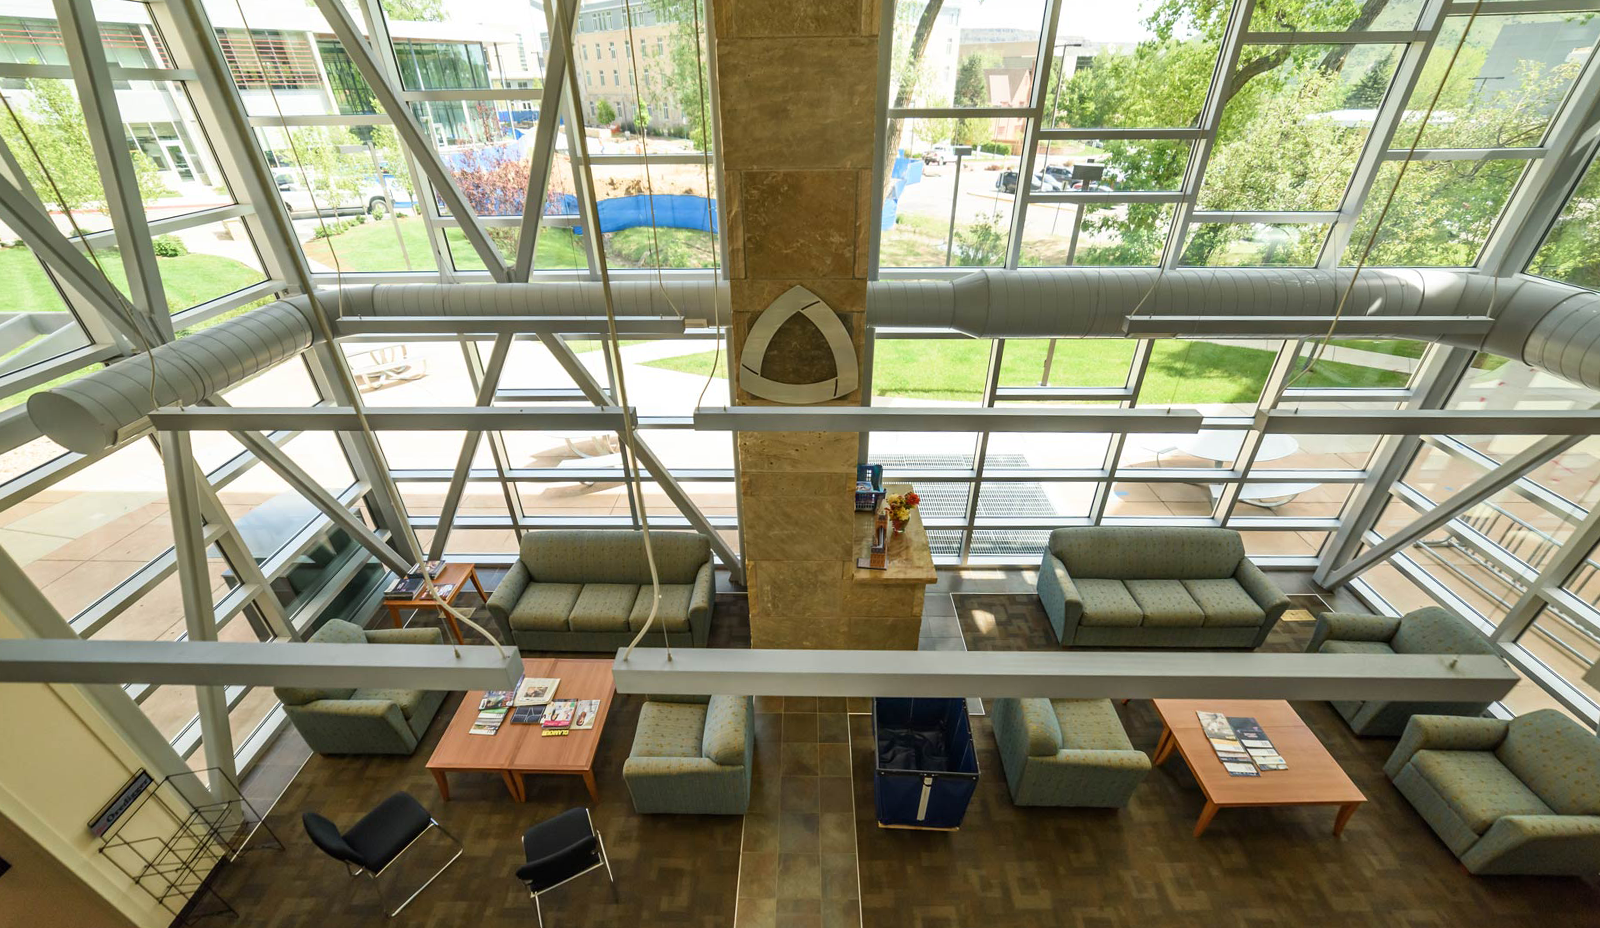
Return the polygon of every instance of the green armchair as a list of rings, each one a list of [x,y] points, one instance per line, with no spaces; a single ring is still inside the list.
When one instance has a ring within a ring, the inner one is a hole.
[[[1417,609],[1400,617],[1361,614],[1327,613],[1318,618],[1307,652],[1316,653],[1363,654],[1462,654],[1499,655],[1496,649],[1480,631],[1464,619],[1438,606]],[[1334,701],[1333,705],[1358,736],[1400,737],[1412,715],[1437,715],[1482,716],[1490,703],[1354,701]]]
[[[1471,874],[1592,875],[1600,871],[1600,738],[1557,710],[1543,709],[1508,720],[1431,715],[1413,715],[1384,771]]]
[[[623,777],[638,813],[717,814],[743,814],[748,810],[753,764],[754,727],[753,700],[750,696],[652,696],[643,706],[629,757],[624,763]]]
[[[442,691],[339,688],[278,688],[273,689],[289,719],[315,753],[322,754],[412,754],[447,694]],[[440,644],[444,641],[440,628],[417,628],[365,630],[352,623],[337,619],[328,621],[307,640],[314,643],[374,644]]]
[[[1012,799],[1016,805],[1118,808],[1126,806],[1132,794],[1151,769],[1151,761],[1144,752],[1134,749],[1109,699],[1067,700],[998,698],[992,704],[991,719]]]

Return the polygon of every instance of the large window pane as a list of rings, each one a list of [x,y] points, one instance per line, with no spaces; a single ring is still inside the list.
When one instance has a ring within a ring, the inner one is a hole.
[[[914,1],[897,5],[893,33],[894,46],[889,97],[892,107],[927,106],[1027,107],[1031,102],[1031,83],[1046,6],[1043,0],[1010,0],[982,5],[932,4]],[[1011,142],[1021,142],[1020,124],[1015,134],[998,136]]]
[[[1222,267],[1246,267],[1279,266],[1305,267],[1314,266],[1330,227],[1318,224],[1264,223],[1199,223],[1191,227],[1182,260],[1183,265]]]
[[[1368,265],[1416,266],[1472,266],[1528,162],[1520,160],[1445,161],[1412,161],[1395,189],[1400,162],[1389,161],[1380,166],[1376,180],[1340,263],[1353,266],[1361,257],[1392,188],[1395,196],[1367,260]]]
[[[1536,673],[1554,678],[1579,693],[1593,708],[1600,707],[1600,692],[1583,678],[1600,656],[1600,629],[1593,623],[1546,606],[1514,643],[1523,656],[1532,662]],[[1554,708],[1573,714],[1537,686],[1517,686],[1505,701],[1506,705],[1519,714],[1543,708]],[[1592,724],[1588,719],[1579,718],[1587,724]]]
[[[1528,268],[1529,273],[1545,276],[1590,289],[1600,288],[1600,159],[1592,162]]]
[[[598,141],[605,152],[613,152],[612,129],[636,137],[642,125],[650,138],[651,150],[708,151],[710,109],[709,45],[704,26],[696,17],[705,12],[705,5],[635,2],[628,8],[601,0],[587,0],[578,14],[574,47],[585,122],[600,129],[591,140],[591,148]],[[490,55],[491,82],[499,58],[509,57],[503,44],[499,53]]]
[[[894,161],[884,207],[880,262],[884,267],[997,266],[1004,263],[1015,196],[1018,188],[1021,159],[1002,143],[984,140],[983,148],[956,161],[953,155],[933,151],[939,141],[953,139],[959,144],[971,144],[981,135],[991,132],[998,119],[891,121],[890,128],[901,125],[907,139],[902,150],[932,152],[925,157],[900,156]],[[1037,172],[1031,186],[1032,190],[1059,189],[1059,181]]]
[[[1371,128],[1372,110],[1351,108],[1348,101],[1359,96],[1365,83],[1387,84],[1398,61],[1397,47],[1381,45],[1333,46],[1299,45],[1273,46],[1247,45],[1230,80],[1231,94],[1224,107],[1214,154],[1208,165],[1200,195],[1201,208],[1225,210],[1331,210],[1339,207],[1357,158]]]
[[[1045,101],[1046,126],[1083,128],[1186,127],[1196,124],[1216,62],[1222,33],[1231,3],[1194,4],[1100,3],[1089,0],[1064,0]]]
[[[1420,14],[1425,5],[1424,0],[1392,0],[1375,3],[1353,3],[1346,0],[1260,0],[1253,9],[1248,29],[1257,32],[1314,32],[1381,30],[1403,30],[1415,28]]]

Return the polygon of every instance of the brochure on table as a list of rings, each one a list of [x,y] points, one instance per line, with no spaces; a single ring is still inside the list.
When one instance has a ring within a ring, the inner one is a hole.
[[[1198,711],[1197,715],[1209,742],[1229,775],[1245,777],[1259,776],[1262,771],[1285,770],[1288,766],[1254,717],[1228,717],[1216,712]]]
[[[560,682],[559,678],[528,678],[524,677],[515,689],[515,706],[525,706],[546,705],[551,701]]]

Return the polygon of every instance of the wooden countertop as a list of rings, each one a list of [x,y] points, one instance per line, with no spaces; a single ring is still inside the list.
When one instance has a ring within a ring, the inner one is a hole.
[[[905,583],[928,584],[936,582],[937,578],[926,533],[918,510],[914,509],[903,534],[895,535],[891,523],[886,570],[878,570],[854,567],[853,578],[856,583]],[[855,515],[855,557],[865,557],[870,550],[874,531],[875,513],[858,511]],[[908,484],[887,484],[884,490],[890,495],[908,492],[913,488]]]

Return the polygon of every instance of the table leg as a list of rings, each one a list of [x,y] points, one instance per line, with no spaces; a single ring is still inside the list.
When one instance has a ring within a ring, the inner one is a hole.
[[[399,608],[393,605],[386,604],[392,620],[393,625],[396,629],[402,627],[401,617]]]
[[[503,779],[513,799],[518,802],[526,802],[525,783],[519,773],[508,771],[501,771]]]
[[[1214,802],[1207,800],[1197,821],[1194,831],[1194,836],[1198,838],[1202,835],[1218,811],[1218,807]]]
[[[1163,726],[1153,758],[1153,765],[1161,765],[1168,759],[1174,744],[1174,740],[1170,728]]]
[[[582,777],[590,795],[593,801],[598,804],[600,800],[594,774],[592,770],[586,770],[582,772]]]
[[[487,604],[488,597],[476,573],[474,568],[469,574],[469,579],[478,592],[480,599]]]
[[[459,625],[455,617],[445,609],[441,607],[437,610],[441,619],[447,624],[453,635],[457,644],[464,643]]]
[[[441,769],[432,769],[430,772],[435,780],[443,801],[450,801],[450,796],[446,772]]]
[[[1360,803],[1348,803],[1340,806],[1334,823],[1333,832],[1334,836],[1340,836],[1348,822],[1359,807]]]

